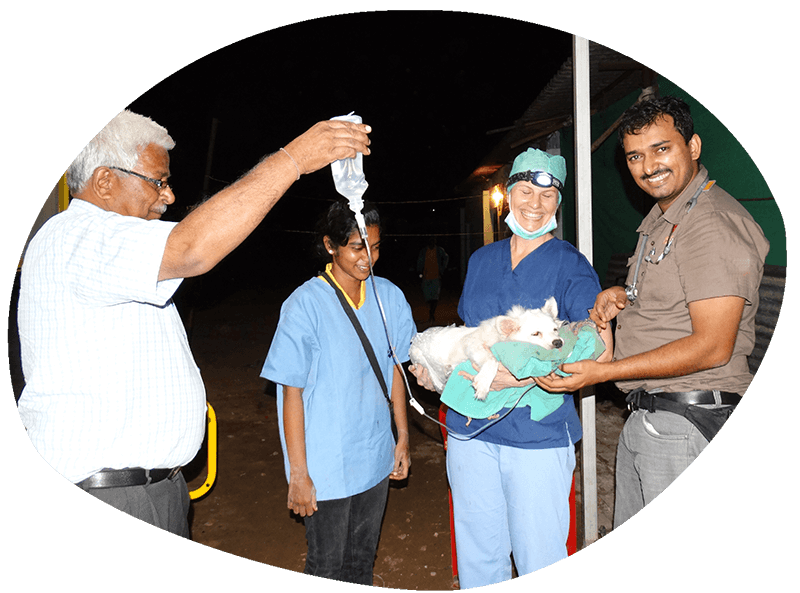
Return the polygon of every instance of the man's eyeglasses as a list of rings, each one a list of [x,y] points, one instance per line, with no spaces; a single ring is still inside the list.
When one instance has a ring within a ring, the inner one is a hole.
[[[133,171],[113,166],[110,167],[110,169],[114,169],[122,172],[128,174],[133,175],[155,185],[159,192],[161,192],[171,188],[167,180],[163,179],[157,179],[151,178]]]

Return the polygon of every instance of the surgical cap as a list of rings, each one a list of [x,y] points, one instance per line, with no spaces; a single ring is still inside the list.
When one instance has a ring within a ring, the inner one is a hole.
[[[526,151],[517,156],[513,163],[509,177],[517,173],[528,171],[534,172],[541,171],[551,174],[556,178],[564,185],[567,176],[566,163],[565,159],[559,155],[555,155],[533,148],[528,148]],[[514,184],[506,189],[509,191]]]

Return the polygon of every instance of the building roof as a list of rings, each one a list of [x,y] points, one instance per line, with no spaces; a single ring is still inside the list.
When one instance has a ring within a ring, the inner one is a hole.
[[[503,137],[473,171],[469,177],[458,186],[458,191],[472,191],[486,188],[498,182],[505,166],[510,165],[514,157],[529,146],[534,146],[546,140],[550,134],[562,128],[573,124],[574,85],[573,76],[573,60],[570,56],[522,115],[513,125],[503,129],[491,131],[487,133],[504,133]],[[591,113],[597,113],[635,90],[645,88],[653,84],[654,72],[643,65],[611,49],[589,41]]]

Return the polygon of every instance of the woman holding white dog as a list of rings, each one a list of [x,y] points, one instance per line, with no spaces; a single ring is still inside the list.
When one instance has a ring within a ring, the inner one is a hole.
[[[472,439],[448,438],[447,469],[453,500],[459,579],[461,588],[479,587],[507,580],[512,576],[511,555],[519,575],[527,574],[565,558],[570,516],[569,497],[575,465],[574,444],[583,436],[572,395],[565,393],[563,405],[537,422],[531,419],[530,409],[515,408],[494,425],[491,420],[469,419],[451,409],[447,413],[447,425],[452,434],[472,434],[487,424],[492,424]],[[514,305],[539,309],[551,295],[557,300],[559,319],[571,322],[585,320],[601,287],[596,273],[585,257],[570,244],[555,237],[556,217],[566,176],[566,164],[564,158],[531,148],[515,159],[507,184],[509,211],[506,222],[514,235],[507,239],[484,246],[471,256],[458,311],[466,326],[476,326],[486,319],[504,314]],[[495,390],[534,384],[532,377],[518,380],[502,366],[491,388]],[[609,330],[600,334],[607,348],[598,360],[609,359],[613,350]],[[411,367],[420,384],[431,389],[426,370]]]
[[[282,304],[280,320],[261,374],[278,385],[279,426],[287,480],[289,484],[287,507],[304,519],[309,546],[304,573],[352,583],[373,585],[373,567],[388,490],[389,479],[401,480],[407,477],[410,464],[405,392],[401,369],[387,355],[387,341],[381,314],[372,286],[367,287],[370,271],[368,252],[347,202],[340,199],[330,207],[318,224],[316,249],[321,259],[328,262],[325,271],[302,285]],[[399,361],[408,361],[408,348],[415,331],[411,309],[400,289],[384,278],[374,278]],[[379,215],[373,204],[365,203],[363,210],[372,264],[378,261],[380,246]],[[377,365],[387,387],[385,395],[345,307],[350,308],[374,350]],[[397,443],[392,436],[390,408],[397,428]]]

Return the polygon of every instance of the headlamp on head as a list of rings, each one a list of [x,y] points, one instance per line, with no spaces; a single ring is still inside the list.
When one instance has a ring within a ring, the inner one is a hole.
[[[527,181],[539,187],[544,188],[555,187],[559,192],[563,190],[563,185],[560,180],[551,174],[543,171],[524,171],[513,174],[509,178],[506,187],[509,188],[514,184],[523,181]]]

